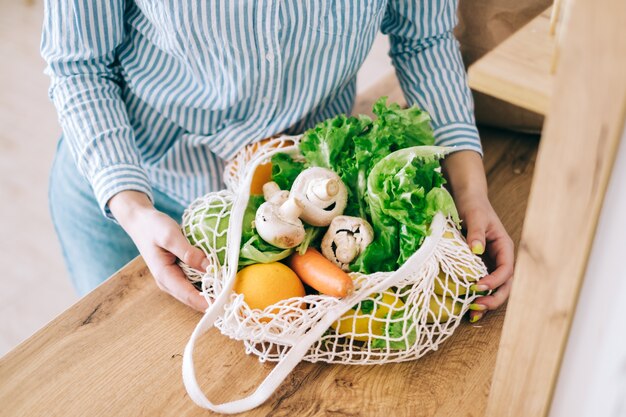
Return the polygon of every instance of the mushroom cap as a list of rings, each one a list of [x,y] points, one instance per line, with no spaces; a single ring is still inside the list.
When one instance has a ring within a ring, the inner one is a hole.
[[[284,215],[294,209],[293,205],[299,208],[297,200],[289,199],[282,204],[284,205],[278,205],[270,201],[262,204],[257,210],[255,217],[255,226],[259,234],[263,240],[279,248],[286,249],[296,247],[304,240],[305,234],[304,226],[298,217],[299,209],[294,212],[295,216],[289,214]]]
[[[290,195],[302,201],[304,208],[300,218],[307,223],[314,226],[328,226],[334,218],[342,214],[346,207],[347,203],[347,189],[345,185],[337,174],[331,170],[319,167],[311,167],[301,172],[295,180],[290,191]]]
[[[341,215],[334,218],[329,227],[322,240],[321,249],[324,256],[343,270],[349,273],[350,269],[349,266],[366,248],[373,241],[374,235],[373,229],[367,221],[361,218]]]

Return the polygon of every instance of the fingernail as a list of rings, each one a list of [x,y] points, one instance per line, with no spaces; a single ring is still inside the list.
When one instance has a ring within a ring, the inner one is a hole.
[[[484,304],[473,303],[469,305],[469,309],[471,310],[478,311],[483,311],[487,309],[487,306],[483,305]]]
[[[208,268],[211,266],[211,262],[209,259],[205,258],[202,262],[201,266],[203,271],[208,272]]]
[[[476,240],[472,242],[472,244],[471,249],[474,254],[481,255],[484,253],[484,247],[482,243],[482,242]]]
[[[474,323],[481,319],[483,317],[483,313],[478,313],[474,315],[470,318],[470,323]]]
[[[474,292],[481,292],[488,291],[489,289],[489,287],[487,285],[483,284],[474,284],[470,286],[470,290]]]

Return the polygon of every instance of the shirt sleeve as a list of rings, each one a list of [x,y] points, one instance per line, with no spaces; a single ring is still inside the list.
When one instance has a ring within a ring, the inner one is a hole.
[[[400,0],[390,0],[381,27],[382,32],[390,36],[390,55],[403,91],[410,105],[416,104],[431,114],[436,144],[444,146],[454,146],[456,150],[473,150],[482,155],[482,149],[478,132],[475,124],[473,99],[467,81],[467,77],[461,57],[458,42],[452,32],[457,23],[456,11],[457,7],[457,0],[426,0],[422,1]]]
[[[107,1],[89,0],[46,0],[41,49],[42,56],[47,62],[46,73],[52,78],[49,94],[57,110],[60,124],[78,169],[90,182],[99,205],[107,217],[113,218],[107,206],[109,199],[120,191],[131,190],[143,192],[153,201],[151,186],[142,165],[125,105],[121,97],[121,77],[115,49],[124,41],[124,0]]]

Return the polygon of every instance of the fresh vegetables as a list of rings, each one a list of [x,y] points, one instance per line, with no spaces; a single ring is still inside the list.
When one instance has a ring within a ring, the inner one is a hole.
[[[289,190],[297,176],[305,169],[304,162],[295,161],[290,155],[283,153],[277,153],[272,156],[271,161],[272,170],[271,171],[271,180],[277,183],[280,189]]]
[[[375,336],[383,336],[384,332],[385,322],[391,316],[404,307],[404,302],[391,291],[386,291],[382,293],[370,295],[369,299],[364,300],[345,313],[338,321],[333,323],[331,327],[337,330],[339,334],[353,334],[353,339],[366,342],[372,339],[376,340]]]
[[[262,239],[274,246],[284,249],[293,248],[297,246],[304,240],[305,234],[304,226],[302,222],[299,218],[304,208],[303,203],[299,200],[280,190],[275,182],[269,182],[263,187],[265,202],[259,206],[255,215],[255,227]]]
[[[300,216],[307,224],[314,226],[328,226],[335,217],[342,214],[345,209],[347,202],[347,191],[346,187],[337,174],[329,169],[317,167],[312,167],[301,172],[294,181],[291,188],[290,196],[302,202],[303,210]]]
[[[395,270],[407,260],[419,247],[429,232],[429,226],[435,214],[439,211],[454,218],[458,222],[458,217],[452,197],[442,186],[445,181],[438,169],[440,157],[446,152],[446,148],[430,146],[407,148],[394,152],[377,162],[369,174],[367,184],[367,200],[372,223],[377,238],[355,262],[352,269],[366,273]]]
[[[367,247],[373,241],[374,235],[372,227],[368,222],[361,218],[349,216],[337,216],[332,221],[321,243],[321,248],[323,255],[337,265],[346,272],[350,272],[350,265]]]
[[[205,252],[214,251],[220,263],[223,264],[226,256],[227,232],[230,216],[231,202],[226,203],[222,198],[216,198],[209,200],[206,204],[194,206],[188,214],[193,221],[189,222],[183,227],[182,232],[191,244],[203,249]]]
[[[389,324],[384,326],[383,332],[387,339],[387,340],[380,338],[372,340],[372,348],[377,349],[386,349],[388,344],[390,349],[396,350],[407,349],[415,343],[417,336],[415,325],[412,319],[406,317],[407,311],[408,310],[404,309],[394,313],[388,323]]]
[[[296,253],[291,256],[288,263],[291,268],[300,278],[305,283],[321,293],[337,297],[344,297],[353,292],[354,285],[349,275],[323,256],[323,255],[313,248],[309,247],[303,255]]]
[[[344,214],[361,218],[371,223],[375,236],[375,242],[362,252],[350,266],[350,270],[365,273],[395,270],[418,249],[428,232],[428,228],[435,213],[441,211],[458,219],[453,201],[449,194],[442,186],[445,182],[439,166],[439,160],[448,149],[431,146],[434,142],[429,115],[416,107],[402,109],[396,104],[386,104],[386,98],[381,98],[374,106],[375,121],[363,116],[359,118],[340,116],[322,123],[304,134],[300,144],[300,149],[306,165],[333,169],[347,186],[348,200]]]
[[[282,249],[268,243],[261,238],[257,230],[254,226],[256,213],[261,204],[264,202],[264,197],[257,195],[251,195],[249,202],[243,218],[242,237],[242,244],[239,259],[239,267],[259,263],[277,262],[286,258],[293,252],[293,249]],[[224,249],[226,242],[224,238]]]
[[[306,165],[328,168],[337,173],[348,188],[348,205],[344,214],[368,219],[366,196],[367,192],[366,185],[369,172],[378,161],[394,151],[408,147],[435,144],[428,114],[416,107],[402,109],[397,103],[386,105],[386,97],[382,97],[374,104],[373,113],[378,117],[372,121],[368,116],[348,117],[341,115],[321,123],[304,134],[300,144],[300,150],[306,161]]]
[[[239,294],[243,294],[244,299],[250,308],[262,310],[282,300],[294,297],[304,297],[305,291],[302,283],[294,272],[282,263],[274,262],[275,263],[257,264],[248,266],[240,270],[237,274],[234,286],[234,291]]]
[[[430,231],[430,225],[436,213],[441,212],[460,224],[452,197],[444,187],[445,182],[439,161],[450,149],[436,146],[428,114],[416,107],[404,109],[381,98],[373,107],[376,118],[339,116],[321,123],[304,133],[299,143],[300,155],[279,152],[273,155],[270,162],[260,165],[253,176],[249,203],[244,216],[239,266],[244,268],[238,273],[235,291],[242,293],[249,307],[262,309],[285,298],[305,296],[302,282],[322,294],[343,298],[353,292],[354,284],[348,272],[352,271],[367,274],[396,270],[417,251]],[[351,335],[355,340],[368,341],[373,349],[406,349],[416,342],[415,308],[409,309],[393,287],[356,305],[331,326],[340,334]],[[434,294],[428,299],[427,323],[444,322],[461,312],[462,304],[454,301],[468,294],[468,290],[441,272],[435,282]],[[214,240],[223,262],[226,243],[227,215],[212,221],[210,207],[203,221],[216,235]],[[202,232],[185,230],[192,243],[203,245]],[[457,274],[469,281],[478,280],[466,267]]]

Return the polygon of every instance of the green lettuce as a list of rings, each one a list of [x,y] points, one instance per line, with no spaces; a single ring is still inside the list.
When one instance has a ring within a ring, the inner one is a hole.
[[[304,254],[310,246],[319,246],[320,241],[322,236],[322,232],[325,228],[305,225],[305,235],[304,239],[295,249],[300,255],[304,255]]]
[[[271,157],[272,171],[272,180],[277,183],[277,184],[281,190],[290,190],[291,187],[297,176],[303,171],[305,167],[303,162],[296,161],[289,155],[285,153],[277,153]]]
[[[315,166],[329,169],[337,173],[348,189],[348,205],[343,214],[350,215],[358,215],[360,210],[357,187],[358,177],[358,170],[355,158],[355,138],[361,135],[367,135],[372,123],[371,119],[366,116],[358,117],[347,117],[343,114],[325,121],[305,132],[300,143],[300,150],[306,161],[307,167]]]
[[[373,120],[366,116],[354,117],[339,116],[321,123],[304,134],[300,144],[300,149],[309,166],[317,166],[327,168],[336,172],[348,188],[348,204],[344,214],[368,219],[369,210],[366,202],[367,190],[367,179],[372,168],[378,161],[397,150],[409,147],[435,144],[428,114],[417,107],[403,109],[396,103],[387,104],[387,97],[382,97],[374,104],[373,112],[377,117]]]
[[[367,273],[396,270],[402,264],[418,249],[429,232],[429,227],[435,214],[439,212],[452,217],[458,222],[458,217],[452,197],[442,186],[446,181],[440,171],[439,159],[447,152],[447,148],[431,146],[418,146],[404,149],[394,152],[379,160],[372,169],[367,179],[367,202],[372,226],[375,232],[375,239],[351,266],[352,270]]]
[[[458,216],[451,196],[443,186],[445,181],[440,168],[439,159],[448,149],[433,146],[434,138],[429,115],[416,106],[405,109],[394,103],[388,104],[386,97],[382,97],[373,106],[374,120],[366,116],[354,117],[338,116],[321,123],[304,134],[300,144],[300,150],[306,161],[305,166],[316,166],[330,169],[338,174],[348,189],[348,203],[344,214],[364,218],[372,224],[376,238],[351,266],[351,270],[366,273],[396,270],[418,249],[429,232],[430,223],[438,210],[458,221]]]
[[[400,310],[395,312],[392,316],[389,324],[384,326],[383,333],[388,339],[402,339],[400,340],[389,340],[389,348],[393,350],[405,350],[410,348],[415,342],[417,338],[416,328],[412,319],[405,317],[406,311],[404,310]],[[372,341],[371,347],[374,349],[387,349],[387,341],[384,339],[377,338]]]

